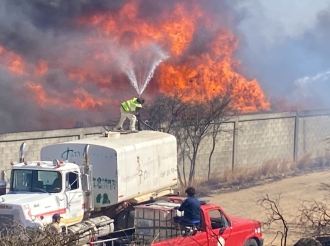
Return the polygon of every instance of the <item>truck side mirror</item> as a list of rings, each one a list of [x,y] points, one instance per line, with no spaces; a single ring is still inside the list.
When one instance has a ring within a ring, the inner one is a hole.
[[[85,191],[91,191],[90,182],[89,175],[87,174],[82,174],[82,190]]]

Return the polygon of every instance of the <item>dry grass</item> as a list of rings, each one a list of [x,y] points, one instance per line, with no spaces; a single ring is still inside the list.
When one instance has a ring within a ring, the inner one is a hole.
[[[257,169],[255,168],[237,168],[237,169],[233,171],[228,169],[224,171],[224,172],[221,179],[221,183],[229,183],[233,185],[237,185],[242,184],[249,182],[253,182],[254,181],[256,177],[255,175],[257,171]]]
[[[291,165],[291,169],[294,170],[305,170],[310,169],[311,166],[312,168],[312,162],[310,156],[311,155],[306,155],[304,156],[299,160],[295,163],[292,163]]]

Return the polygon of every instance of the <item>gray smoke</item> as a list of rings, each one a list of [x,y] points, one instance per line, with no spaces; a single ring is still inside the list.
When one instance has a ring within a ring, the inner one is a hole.
[[[323,76],[317,76],[330,70],[330,50],[329,46],[330,30],[330,3],[326,0],[314,1],[310,0],[294,1],[278,0],[280,1],[267,1],[253,0],[237,1],[228,1],[235,10],[235,16],[240,16],[239,24],[236,27],[241,37],[241,43],[238,55],[241,59],[247,75],[253,77],[257,78],[263,89],[269,97],[275,101],[279,99],[286,99],[288,103],[294,107],[302,104],[307,105],[311,108],[330,108],[330,101],[327,93],[330,88],[330,80]],[[302,82],[306,77],[315,79],[307,79],[304,84]]]
[[[118,50],[118,43],[114,44],[106,37],[100,35],[99,31],[91,26],[77,24],[77,20],[95,13],[116,14],[129,1],[123,0],[116,1],[100,0],[33,0],[29,1],[3,0],[0,4],[0,45],[5,49],[0,56],[0,112],[1,122],[0,133],[9,132],[52,129],[66,127],[73,127],[77,121],[84,122],[84,126],[100,123],[118,117],[119,111],[118,106],[121,101],[137,95],[125,74],[120,69],[120,64],[114,59],[96,58],[94,53],[110,55]],[[187,52],[197,54],[204,52],[206,48],[205,43],[210,41],[219,28],[231,25],[230,14],[230,8],[225,1],[212,0],[204,2],[200,7],[216,16],[213,21],[212,26],[208,29],[202,24],[196,26],[193,41]],[[165,1],[144,0],[140,1],[137,18],[147,22],[158,23],[168,20],[175,9],[175,4],[186,1],[169,0]],[[25,74],[18,75],[8,70],[10,60],[7,56],[12,52],[21,57],[24,63]],[[95,99],[105,102],[90,105],[87,109],[78,109],[75,104],[74,98],[86,99],[84,94],[89,94]],[[149,99],[157,90],[156,81],[151,80],[143,96]],[[33,75],[35,69],[41,61],[46,61],[48,68],[45,74],[38,76]],[[119,42],[125,49],[125,44],[129,45],[137,36],[133,33],[126,33]],[[27,88],[27,83],[35,85],[42,85],[42,90],[35,94]],[[66,106],[63,107],[56,103],[51,104],[43,103],[43,100],[52,100]],[[193,4],[186,6],[188,11],[193,11]],[[168,47],[163,47],[166,53]],[[95,42],[91,45],[88,41]]]
[[[1,122],[0,133],[73,127],[77,121],[84,122],[85,127],[118,117],[119,111],[118,106],[121,101],[137,95],[127,77],[120,69],[120,65],[113,60],[102,57],[95,57],[95,53],[108,54],[111,58],[111,52],[116,52],[116,45],[106,37],[102,36],[99,31],[91,26],[77,24],[78,19],[95,13],[116,14],[129,1],[123,0],[114,1],[102,0],[32,0],[28,1],[4,0],[0,2],[0,44],[6,53],[13,52],[21,57],[26,63],[25,68],[28,74],[18,75],[8,71],[8,65],[3,53],[0,53],[0,116]],[[242,73],[249,78],[256,78],[267,95],[271,98],[281,98],[285,95],[293,104],[308,99],[318,106],[329,106],[330,102],[317,95],[329,89],[329,84],[323,75],[322,83],[315,82],[315,75],[330,71],[330,53],[328,42],[330,35],[330,8],[326,0],[311,1],[305,0],[295,2],[283,0],[277,1],[245,0],[217,0],[199,1],[191,0],[192,3],[197,3],[213,17],[211,25],[207,27],[202,23],[196,26],[192,42],[186,53],[199,55],[207,49],[206,45],[222,27],[231,28],[240,41],[237,55],[242,61]],[[137,18],[157,24],[169,19],[178,2],[186,2],[186,0],[168,0],[164,1],[144,0],[140,1]],[[52,104],[38,104],[36,99],[41,95],[35,95],[27,88],[26,83],[41,85],[45,92],[46,99],[60,100],[66,106],[62,107]],[[79,109],[73,105],[75,96],[84,100],[85,92],[105,103],[92,105],[85,109]],[[39,61],[48,61],[48,71],[39,77],[32,74]],[[152,79],[143,96],[150,99],[157,91],[157,79]],[[136,34],[127,32],[119,42],[125,47],[135,40]],[[190,4],[187,11],[192,11],[194,4]],[[305,97],[300,97],[301,91],[305,93]],[[184,62],[184,53],[180,59]],[[308,89],[310,85],[314,90]],[[94,42],[91,46],[88,42]],[[161,47],[166,51],[167,47]],[[306,77],[310,79],[301,80]]]

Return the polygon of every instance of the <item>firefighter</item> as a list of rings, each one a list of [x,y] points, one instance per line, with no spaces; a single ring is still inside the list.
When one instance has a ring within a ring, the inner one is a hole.
[[[126,101],[121,104],[120,113],[121,111],[121,117],[119,122],[117,126],[116,125],[116,130],[120,131],[123,130],[123,124],[127,117],[130,121],[130,130],[135,131],[136,118],[136,114],[139,118],[139,110],[141,109],[144,102],[144,99],[140,98],[133,98],[133,99]]]

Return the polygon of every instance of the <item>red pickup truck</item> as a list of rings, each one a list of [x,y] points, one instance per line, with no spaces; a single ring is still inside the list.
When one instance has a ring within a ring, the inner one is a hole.
[[[263,246],[263,241],[260,222],[250,219],[228,216],[219,205],[216,205],[201,201],[201,219],[197,231],[192,233],[153,243],[152,246],[175,246],[192,245],[215,246]],[[178,203],[183,201],[184,197],[169,197],[167,201]]]

